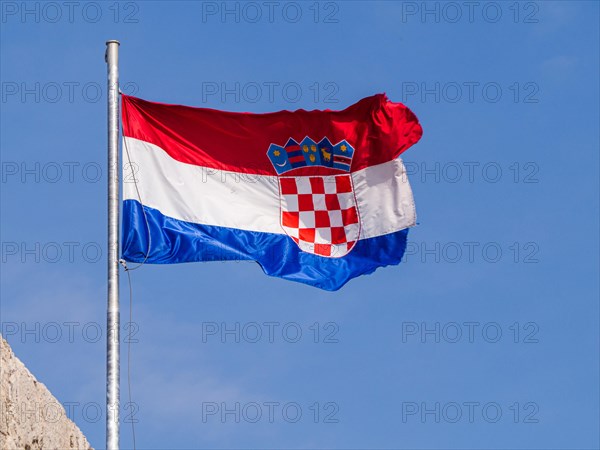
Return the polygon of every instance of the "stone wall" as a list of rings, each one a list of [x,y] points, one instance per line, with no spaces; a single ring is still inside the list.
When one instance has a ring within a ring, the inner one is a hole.
[[[4,338],[0,334],[0,449],[5,450],[78,449],[87,450],[92,448],[77,426],[68,418],[64,409],[59,401],[55,399],[46,387],[36,379],[16,356]]]

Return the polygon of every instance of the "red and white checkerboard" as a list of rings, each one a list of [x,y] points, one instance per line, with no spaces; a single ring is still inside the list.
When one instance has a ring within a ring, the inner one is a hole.
[[[279,177],[281,205],[281,224],[286,233],[297,243],[301,250],[326,257],[341,257],[347,254],[355,245],[360,233],[360,222],[350,174],[325,176]]]

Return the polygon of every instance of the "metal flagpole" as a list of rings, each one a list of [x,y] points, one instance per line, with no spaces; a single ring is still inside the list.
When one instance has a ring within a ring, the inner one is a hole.
[[[106,51],[105,58],[107,65],[108,78],[107,93],[108,119],[108,245],[108,293],[107,324],[107,347],[106,434],[106,450],[119,450],[119,406],[120,348],[119,283],[119,161],[118,148],[119,126],[119,98],[118,61],[119,41],[109,39],[106,43]]]

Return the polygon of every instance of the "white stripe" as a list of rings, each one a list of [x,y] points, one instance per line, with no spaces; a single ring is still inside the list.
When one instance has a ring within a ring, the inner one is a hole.
[[[262,176],[218,170],[179,162],[175,160],[159,147],[141,140],[125,137],[123,161],[124,167],[123,179],[124,183],[123,196],[125,200],[130,199],[139,200],[135,189],[134,176],[140,192],[141,201],[144,205],[157,209],[166,216],[189,222],[248,230],[284,234],[279,222],[279,191],[277,177]]]
[[[276,176],[269,176],[238,173],[197,166],[176,161],[158,146],[133,138],[125,137],[123,157],[123,199],[139,200],[134,181],[136,181],[142,203],[172,218],[195,223],[262,232],[285,234],[280,224],[280,206],[278,180]],[[414,226],[416,218],[413,197],[402,160],[398,159],[393,161],[364,169],[352,174],[354,187],[361,223],[361,239],[378,236]]]
[[[390,233],[414,226],[416,222],[416,211],[412,192],[402,160],[398,158],[392,161],[367,168],[357,172],[352,175],[361,224],[360,240]]]

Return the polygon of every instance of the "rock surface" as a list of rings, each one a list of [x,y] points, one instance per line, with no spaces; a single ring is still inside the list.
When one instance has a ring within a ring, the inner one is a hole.
[[[0,449],[5,450],[79,449],[84,450],[90,450],[91,446],[79,429],[68,417],[65,410],[59,401],[55,399],[46,387],[36,379],[16,356],[4,338],[0,334]]]

